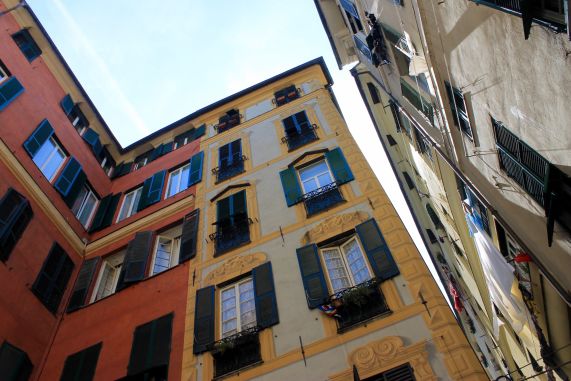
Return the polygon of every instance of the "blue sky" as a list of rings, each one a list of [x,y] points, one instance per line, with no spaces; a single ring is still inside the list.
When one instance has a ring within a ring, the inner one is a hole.
[[[172,0],[160,2],[145,0],[132,1],[122,0],[75,1],[71,0],[27,0],[121,144],[125,146],[203,107],[242,89],[317,57],[323,56],[335,82],[333,88],[352,133],[425,258],[427,254],[389,164],[353,80],[347,69],[339,71],[327,38],[312,0],[269,1],[265,0],[218,1]]]

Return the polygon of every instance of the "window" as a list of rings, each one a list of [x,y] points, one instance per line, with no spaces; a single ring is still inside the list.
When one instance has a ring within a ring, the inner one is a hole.
[[[426,229],[426,232],[429,239],[432,244],[434,244],[438,242],[438,239],[431,229]]]
[[[27,29],[23,29],[18,32],[12,35],[14,41],[20,49],[29,62],[32,62],[36,58],[40,56],[42,52],[36,43]]]
[[[78,104],[75,104],[69,94],[68,94],[60,101],[60,105],[70,121],[80,135],[84,133],[85,129],[89,126],[89,123],[86,117],[85,117]]]
[[[94,293],[92,297],[92,302],[99,300],[113,294],[116,290],[125,255],[124,251],[113,255],[105,259],[102,264],[100,269],[98,278]]]
[[[449,82],[445,82],[445,86],[450,104],[453,118],[455,125],[459,127],[464,134],[472,140],[473,140],[473,134],[470,123],[469,119],[466,105],[464,97],[461,90],[451,86]]]
[[[57,311],[74,268],[74,263],[59,244],[55,243],[52,247],[31,289],[49,311],[55,314]]]
[[[60,381],[77,381],[75,380],[89,381],[93,380],[95,374],[98,358],[103,343],[99,343],[81,351],[68,356],[65,362]]]
[[[226,112],[226,114],[219,118],[219,122],[216,127],[217,133],[221,133],[235,126],[239,125],[242,117],[237,109],[233,109]]]
[[[414,370],[410,365],[411,364],[407,363],[400,366],[393,368],[382,373],[368,378],[363,381],[415,381]]]
[[[50,137],[40,148],[33,158],[34,162],[42,172],[47,179],[51,182],[66,159],[66,155],[53,137]]]
[[[480,201],[465,183],[457,175],[456,179],[459,193],[462,200],[470,207],[472,212],[474,215],[474,219],[477,224],[490,235],[490,231],[489,222],[487,214],[487,209],[484,204]]]
[[[308,216],[330,208],[344,200],[340,191],[339,185],[352,181],[354,177],[342,152],[338,147],[329,151],[324,154],[324,159],[299,168],[290,165],[289,168],[280,172],[280,176],[286,199],[287,205],[291,206],[303,201],[307,212]]]
[[[20,82],[14,77],[10,73],[6,66],[0,60],[0,111],[7,107],[10,103],[24,91],[24,89]]]
[[[295,85],[290,86],[280,90],[275,93],[274,94],[274,101],[277,107],[288,103],[298,98],[299,98],[299,92]]]
[[[210,351],[214,360],[214,376],[219,377],[261,362],[259,331],[279,323],[278,310],[271,263],[267,262],[255,268],[244,278],[230,285],[224,286],[218,290],[213,286],[206,287],[198,290],[196,296],[193,353],[197,354]],[[215,342],[215,332],[219,332],[221,338]],[[214,300],[219,300],[218,305]],[[219,330],[215,329],[218,325]]]
[[[402,132],[403,130],[410,139],[411,135],[412,123],[405,114],[401,112],[400,106],[392,100],[389,100],[389,105],[391,109],[397,132]]]
[[[401,88],[402,96],[408,100],[418,111],[425,115],[428,119],[430,123],[434,123],[434,110],[432,104],[421,96],[418,91],[405,80],[401,77]]]
[[[102,153],[100,159],[100,165],[104,172],[109,176],[111,176],[113,169],[115,166],[115,162],[112,157],[109,153],[106,148],[103,148]]]
[[[152,152],[153,151],[148,151],[141,155],[140,155],[135,159],[134,164],[133,170],[136,170],[141,168],[148,164],[150,161],[149,159]]]
[[[225,288],[220,292],[221,316],[221,330],[222,338],[227,337],[239,332],[255,326],[256,324],[256,316],[254,295],[253,288],[253,280],[249,278]]]
[[[175,266],[179,263],[179,255],[181,247],[181,242],[182,226],[178,226],[165,232],[161,232],[156,238],[155,250],[150,275],[155,275]]]
[[[244,172],[244,164],[245,156],[242,154],[241,139],[238,139],[219,148],[219,155],[218,166],[216,169],[217,182],[221,182]]]
[[[165,198],[170,197],[184,190],[188,187],[189,179],[190,163],[182,167],[177,169],[173,171],[169,174],[169,179],[166,193]]]
[[[377,89],[373,83],[368,82],[367,85],[373,104],[377,104],[381,102],[379,94]]]
[[[7,377],[6,380],[15,381],[27,381],[29,378],[33,368],[33,366],[28,356],[25,352],[6,341],[4,341],[0,347],[0,375]]]
[[[355,34],[359,31],[363,30],[362,24],[356,7],[352,0],[340,0],[340,6],[344,9],[346,17],[349,22],[353,34]]]
[[[387,139],[388,142],[390,146],[394,146],[398,144],[397,143],[395,139],[394,139],[392,135],[388,134],[390,135],[386,135]]]
[[[72,207],[72,211],[84,227],[87,228],[91,221],[94,214],[99,200],[92,190],[85,184],[80,191]]]
[[[408,173],[409,172],[404,171],[403,173],[403,177],[404,177],[406,183],[410,191],[411,190],[415,188],[415,184],[414,182]]]
[[[305,111],[301,111],[287,118],[282,121],[285,129],[285,135],[281,142],[287,143],[288,147],[290,151],[317,139],[317,136],[315,130],[317,126],[311,124]]]
[[[249,225],[251,221],[247,214],[246,195],[246,191],[243,190],[217,202],[217,212],[216,231],[210,238],[216,241],[216,254],[222,253],[242,245],[243,244],[250,242],[250,236]]]
[[[419,128],[415,126],[414,129],[414,135],[417,149],[420,153],[425,154],[432,160],[432,150],[431,143],[428,137],[422,132],[421,132]]]
[[[359,284],[371,279],[371,273],[368,267],[360,245],[355,238],[351,238],[350,240],[340,246],[324,248],[321,251],[330,283],[334,293]]]
[[[0,62],[0,84],[5,81],[10,77],[10,74],[7,69],[1,61]]]
[[[10,187],[0,201],[0,261],[7,261],[16,244],[22,235],[33,215],[33,213],[28,200],[19,193]]]
[[[174,138],[174,142],[173,149],[177,149],[204,135],[206,130],[206,125],[202,123],[202,125],[195,129],[194,128],[179,135]]]
[[[137,212],[138,205],[140,201],[143,188],[144,187],[140,187],[126,194],[123,200],[123,202],[118,216],[117,221],[118,222],[122,220],[131,216]]]

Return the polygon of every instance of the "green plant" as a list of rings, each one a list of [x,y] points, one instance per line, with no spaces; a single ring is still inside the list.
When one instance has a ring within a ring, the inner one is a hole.
[[[222,354],[228,350],[230,350],[234,348],[235,347],[235,343],[232,341],[218,341],[214,346],[214,347],[217,352]]]
[[[361,306],[367,303],[368,299],[372,292],[372,290],[368,287],[356,287],[346,293],[343,297],[343,303],[348,305],[352,305]]]

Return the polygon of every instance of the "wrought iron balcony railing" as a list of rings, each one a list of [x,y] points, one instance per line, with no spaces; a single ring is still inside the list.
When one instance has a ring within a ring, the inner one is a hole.
[[[301,93],[300,89],[293,87],[286,89],[288,91],[283,91],[276,94],[275,98],[272,99],[272,103],[273,103],[278,107],[282,105],[286,104],[300,97],[300,93]]]
[[[211,344],[210,349],[214,359],[215,377],[216,378],[236,372],[242,369],[262,362],[260,348],[259,331],[261,330],[257,327],[252,327],[237,333],[233,335],[222,339]]]
[[[237,247],[245,243],[250,242],[250,234],[249,227],[253,222],[251,218],[247,217],[247,215],[237,215],[221,221],[216,222],[217,230],[213,233],[209,235],[210,240],[215,242],[215,250],[217,255]]]
[[[216,176],[216,182],[218,183],[244,172],[244,162],[248,158],[244,155],[234,157],[232,163],[228,165],[224,165],[222,166],[216,167],[211,170],[212,174]]]
[[[328,209],[339,203],[344,201],[343,197],[339,189],[337,182],[332,182],[332,183],[307,193],[302,196],[301,198],[304,203],[308,217],[320,212]]]
[[[214,129],[218,132],[216,133],[221,133],[234,127],[240,124],[241,120],[244,117],[240,114],[235,113],[237,114],[227,115],[221,118],[220,119],[218,124],[214,126]]]
[[[315,123],[304,130],[300,133],[286,135],[286,136],[282,137],[282,144],[288,144],[288,151],[292,151],[300,147],[318,139],[315,131],[318,127]]]
[[[336,312],[334,316],[337,319],[338,331],[340,333],[356,325],[367,321],[380,315],[391,312],[380,289],[380,281],[374,278],[358,285],[345,289],[334,294],[329,297],[329,304],[336,308]]]

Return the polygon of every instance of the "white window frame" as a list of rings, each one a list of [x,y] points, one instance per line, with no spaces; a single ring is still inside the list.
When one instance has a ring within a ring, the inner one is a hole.
[[[190,172],[190,163],[189,163],[170,172],[167,186],[165,194],[165,199],[166,199],[175,195],[187,189],[188,189],[188,187],[186,183],[183,188],[181,188],[182,174],[182,172],[186,169]],[[179,173],[177,188],[176,192],[172,193],[171,192],[171,187],[173,175],[177,174],[175,173]]]
[[[123,198],[121,206],[119,213],[117,217],[116,223],[128,218],[137,212],[136,210],[137,206],[133,205],[135,204],[134,202],[137,198],[137,192],[142,193],[143,187],[141,186],[126,194]],[[124,217],[122,219],[121,216],[123,213],[124,208],[126,207],[126,203],[125,203],[127,199],[130,195],[133,195],[130,204],[127,206],[128,210]],[[140,201],[140,194],[138,198]]]
[[[242,328],[241,316],[240,301],[240,295],[239,286],[246,283],[251,282],[252,284],[252,288],[253,298],[251,299],[254,303],[254,319],[252,327],[256,326],[257,322],[255,298],[255,294],[252,277],[248,277],[221,289],[219,293],[219,302],[218,304],[220,308],[219,329],[220,334],[221,338],[228,337],[240,332],[246,328]],[[236,303],[236,332],[226,335],[223,329],[223,301],[222,296],[224,292],[233,288],[234,290],[234,299]]]
[[[99,272],[95,286],[91,298],[90,303],[103,299],[109,296],[115,294],[121,270],[124,261],[125,253],[118,253],[105,259],[100,267]],[[111,283],[113,291],[108,294],[101,297],[97,298],[98,293],[99,295],[100,288],[104,286],[102,283],[104,274],[106,268],[111,268],[114,272],[113,277]]]
[[[10,77],[6,71],[0,65],[0,83],[4,82],[5,81]]]
[[[171,237],[164,235],[158,235],[156,239],[150,270],[149,276],[157,275],[177,265],[179,261],[180,252],[181,244],[181,236]],[[158,249],[159,249],[160,240],[171,241],[171,250],[169,254],[169,268],[156,272],[155,271],[155,267]]]
[[[363,259],[369,276],[368,280],[372,279],[374,276],[367,256],[357,236],[353,236],[341,244],[339,245],[320,248],[320,255],[325,272],[329,288],[332,293],[336,293],[341,291],[344,289],[334,290],[333,284],[325,258],[324,250],[338,249],[342,262],[350,284],[348,288],[358,285],[355,280],[348,261],[346,252],[343,248],[347,246],[350,242],[355,241],[358,246]]]
[[[296,170],[303,193],[304,194],[306,194],[313,191],[306,191],[304,182],[301,175],[302,172],[307,169],[317,165],[323,162],[326,165],[331,181],[329,184],[320,184],[318,180],[317,182],[317,177],[314,177],[319,186],[315,189],[318,189],[328,185],[335,182],[335,178],[329,164],[325,158],[323,158],[323,159],[302,167],[298,168]]]
[[[95,203],[93,204],[93,208],[84,224],[82,223],[83,227],[87,229],[87,228],[90,224],[92,220],[100,200],[99,199],[88,185],[84,185],[84,188],[87,189],[87,193],[86,193],[76,214],[75,215],[77,219],[81,222],[79,219],[84,210],[87,203],[88,198],[91,196],[95,199]]]
[[[133,171],[141,168],[147,165],[148,163],[148,157],[144,157],[142,161],[141,159],[140,161],[135,163]]]
[[[56,176],[60,171],[65,162],[66,162],[67,156],[63,150],[52,135],[48,140],[46,140],[38,150],[34,156],[33,160],[36,165],[44,175],[51,182]],[[50,161],[56,153],[60,153],[63,158],[58,166],[50,178],[48,178],[44,172],[45,167]],[[47,157],[45,161],[39,165],[35,160],[41,150],[45,145],[50,143],[53,144],[53,149]]]

